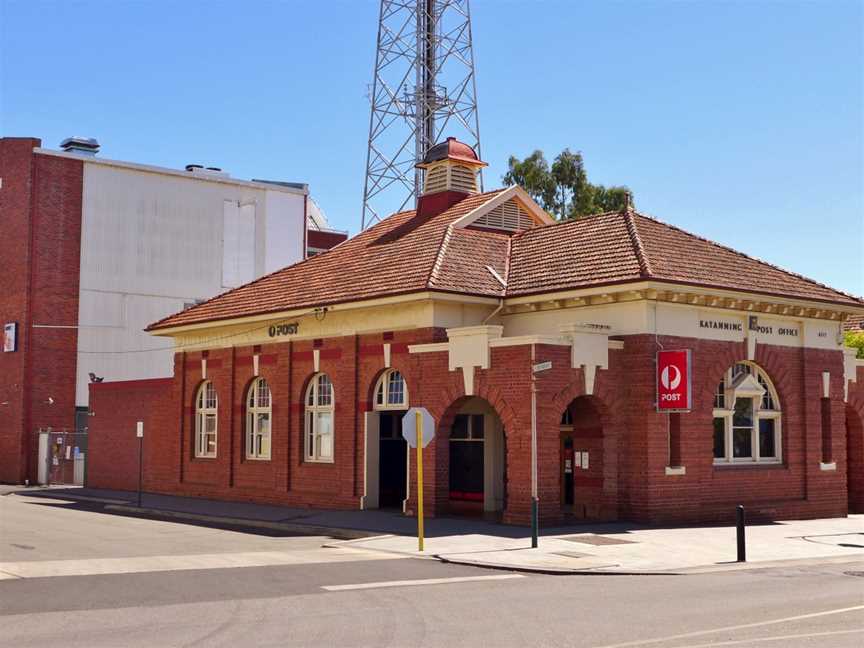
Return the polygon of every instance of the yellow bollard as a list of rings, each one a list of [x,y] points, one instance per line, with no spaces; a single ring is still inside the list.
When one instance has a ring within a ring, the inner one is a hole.
[[[424,551],[424,524],[423,501],[423,458],[422,435],[422,428],[423,424],[421,411],[415,412],[416,430],[417,462],[417,489],[418,505],[417,509],[418,527],[418,549],[420,552]]]

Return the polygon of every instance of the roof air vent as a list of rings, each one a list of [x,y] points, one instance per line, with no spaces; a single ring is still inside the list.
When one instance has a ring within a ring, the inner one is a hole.
[[[86,155],[90,156],[94,156],[99,152],[100,148],[98,141],[94,138],[90,138],[78,136],[65,138],[60,144],[61,149],[66,152]]]

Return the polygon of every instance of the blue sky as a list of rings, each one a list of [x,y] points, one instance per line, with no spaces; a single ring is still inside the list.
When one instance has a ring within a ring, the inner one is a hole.
[[[498,186],[510,154],[523,156],[540,147],[551,158],[564,147],[582,151],[591,181],[631,186],[640,211],[846,291],[864,294],[864,60],[862,3],[856,0],[715,2],[522,0],[472,0],[472,11],[483,156],[489,164],[486,187]],[[373,0],[167,2],[0,0],[0,134],[39,137],[53,149],[72,133],[98,137],[104,157],[177,167],[193,162],[221,166],[240,178],[263,177],[307,182],[335,227],[356,232],[359,227],[369,110],[366,94],[373,67],[378,4]]]

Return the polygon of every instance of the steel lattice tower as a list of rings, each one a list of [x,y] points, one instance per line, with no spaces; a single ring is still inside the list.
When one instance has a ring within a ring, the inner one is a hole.
[[[414,168],[432,145],[452,134],[481,154],[469,0],[381,0],[375,67],[371,93],[371,109],[361,228],[365,229],[391,212],[414,206],[423,182],[422,170]]]

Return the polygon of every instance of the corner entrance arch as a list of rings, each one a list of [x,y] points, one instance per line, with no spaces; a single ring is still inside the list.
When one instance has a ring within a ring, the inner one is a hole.
[[[500,418],[490,403],[479,397],[467,397],[454,404],[451,424],[446,430],[448,445],[448,475],[447,492],[448,508],[451,513],[471,515],[496,515],[506,508],[506,444],[504,427]]]

